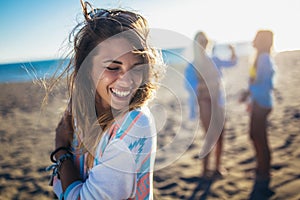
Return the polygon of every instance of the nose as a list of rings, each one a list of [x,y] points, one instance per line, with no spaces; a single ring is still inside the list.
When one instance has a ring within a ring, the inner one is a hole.
[[[126,87],[130,87],[133,83],[133,79],[131,74],[130,71],[126,71],[121,73],[120,74],[118,80],[118,82],[119,86]]]

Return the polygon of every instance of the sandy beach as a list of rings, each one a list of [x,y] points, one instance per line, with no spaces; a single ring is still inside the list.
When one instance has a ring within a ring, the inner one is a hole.
[[[254,151],[248,136],[248,125],[249,117],[244,104],[238,104],[239,93],[247,86],[247,76],[249,63],[247,58],[240,58],[237,66],[223,70],[226,86],[226,108],[227,114],[226,129],[222,162],[228,173],[221,179],[206,181],[200,178],[201,166],[201,161],[198,156],[203,142],[203,132],[197,120],[192,121],[188,119],[187,94],[183,84],[183,76],[184,66],[171,66],[156,97],[150,106],[155,117],[158,130],[158,149],[154,182],[155,199],[171,200],[178,199],[234,199],[239,200],[248,199],[253,183],[255,160]],[[41,109],[41,103],[45,93],[40,84],[30,83],[2,83],[0,87],[0,181],[0,200],[13,199],[55,199],[51,188],[48,184],[49,173],[44,170],[50,164],[49,155],[54,145],[54,130],[66,104],[66,91],[64,87],[55,89],[49,99],[48,105]],[[275,57],[277,68],[275,87],[274,109],[270,116],[268,129],[271,149],[272,149],[272,178],[271,187],[276,193],[269,199],[284,200],[288,199],[295,200],[300,199],[300,147],[300,94],[298,87],[300,83],[300,51],[278,53]]]

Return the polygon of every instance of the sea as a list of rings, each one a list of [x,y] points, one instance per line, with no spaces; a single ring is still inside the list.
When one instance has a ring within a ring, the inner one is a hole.
[[[23,82],[28,82],[37,80],[41,80],[48,79],[52,77],[56,74],[58,74],[63,71],[63,70],[66,66],[69,60],[67,59],[64,60],[60,59],[53,59],[49,60],[43,60],[26,62],[10,63],[4,64],[0,64],[0,83]]]
[[[70,59],[51,59],[49,60],[43,60],[22,62],[14,63],[10,63],[0,64],[0,83],[23,82],[29,82],[31,81],[47,79],[52,77],[56,74],[60,74],[67,65]],[[174,64],[187,65],[188,61],[185,57],[186,47],[181,47],[179,48],[162,49],[162,53],[163,59],[166,64],[170,66]],[[227,44],[220,44],[215,46],[214,54],[223,59],[228,59],[230,56],[230,52]],[[238,56],[248,55],[252,51],[251,46],[247,43],[240,43],[234,45]]]

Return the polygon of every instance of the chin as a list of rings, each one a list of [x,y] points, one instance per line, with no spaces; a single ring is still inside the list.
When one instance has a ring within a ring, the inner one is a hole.
[[[111,106],[113,109],[118,110],[122,110],[127,109],[128,111],[129,107],[129,103],[112,103]]]

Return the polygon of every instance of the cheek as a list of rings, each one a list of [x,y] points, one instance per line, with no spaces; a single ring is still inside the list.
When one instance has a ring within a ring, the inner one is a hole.
[[[134,73],[133,78],[133,79],[136,84],[136,85],[140,86],[146,84],[144,83],[148,82],[149,78],[149,72],[146,68],[144,71],[139,71],[141,72]]]
[[[115,81],[116,77],[105,73],[105,72],[98,74],[98,76],[94,75],[93,78],[94,85],[97,93],[103,98],[107,95],[108,89],[109,86]]]
[[[106,88],[116,80],[116,77],[111,75],[108,75],[104,73],[102,74],[98,77],[97,78],[96,82],[95,83],[96,87],[99,88]]]
[[[133,86],[133,88],[137,88],[136,89],[140,87],[142,84],[143,86],[144,81],[144,77],[141,75],[132,75],[131,78]]]
[[[97,88],[98,85],[100,81],[103,71],[104,70],[99,70],[94,67],[92,71],[91,72],[91,76],[95,87]]]
[[[91,76],[93,80],[95,86],[98,87],[99,83],[102,82],[106,82],[110,79],[110,75],[107,73],[106,72],[103,68],[100,68],[94,67],[91,73]]]
[[[143,76],[140,75],[138,76],[133,77],[134,81],[135,84],[139,87],[141,85],[142,85],[144,79]]]

